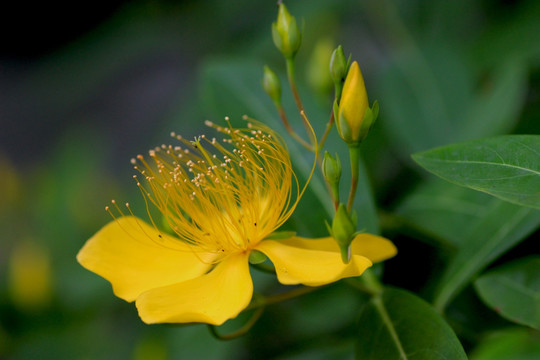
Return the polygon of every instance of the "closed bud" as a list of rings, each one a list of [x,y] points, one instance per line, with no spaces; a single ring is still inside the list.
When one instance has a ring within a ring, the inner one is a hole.
[[[332,195],[335,202],[339,202],[339,186],[341,175],[342,170],[340,161],[337,153],[334,159],[331,154],[326,151],[325,152],[322,163],[322,167],[323,175],[328,184],[329,184],[332,191]]]
[[[281,84],[279,79],[275,72],[271,70],[268,66],[264,66],[264,73],[263,78],[261,82],[263,88],[273,101],[277,107],[281,107]]]
[[[324,156],[322,163],[322,168],[323,174],[327,182],[332,185],[335,184],[339,184],[340,179],[341,175],[341,170],[342,170],[340,161],[338,156],[336,152],[336,158],[333,158],[331,154],[326,150]]]
[[[296,54],[301,44],[302,35],[297,25],[296,20],[293,16],[292,17],[283,3],[279,3],[279,7],[277,21],[272,24],[272,37],[275,45],[287,59],[292,59]]]
[[[341,45],[339,45],[333,52],[331,56],[330,63],[330,74],[334,83],[336,90],[336,98],[339,99],[341,95],[341,91],[348,71],[349,63],[346,59]]]
[[[361,142],[367,135],[378,114],[378,105],[376,101],[371,109],[369,105],[363,77],[357,62],[355,60],[350,67],[343,88],[339,104],[335,105],[335,113],[337,129],[342,139],[350,145],[357,144]]]
[[[338,207],[337,211],[333,220],[331,228],[329,226],[329,231],[339,246],[343,263],[348,263],[350,260],[350,245],[352,241],[357,234],[356,229],[356,221],[355,217],[350,215],[347,210],[345,204],[341,203]]]

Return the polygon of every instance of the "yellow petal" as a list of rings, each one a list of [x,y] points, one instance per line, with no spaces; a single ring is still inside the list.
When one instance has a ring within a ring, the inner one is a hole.
[[[150,289],[184,281],[204,274],[210,267],[208,254],[195,254],[193,247],[173,237],[160,233],[153,227],[136,217],[122,217],[108,224],[92,237],[78,253],[77,259],[82,266],[108,280],[112,284],[115,295],[127,301],[133,301],[142,293]],[[202,255],[206,256],[203,263]]]
[[[144,322],[149,324],[156,323],[180,323],[199,322],[220,325],[229,319],[236,317],[250,302],[253,291],[253,285],[249,271],[248,254],[236,254],[226,258],[221,262],[209,273],[187,281],[147,291],[137,298],[136,303],[139,315]]]
[[[373,262],[379,262],[391,258],[397,254],[397,250],[395,246],[391,241],[379,236],[367,233],[364,233],[357,235],[351,244],[351,254],[359,254],[368,258]]]
[[[319,286],[334,282],[343,278],[361,275],[365,270],[372,265],[372,260],[379,261],[394,255],[396,251],[394,245],[384,238],[369,234],[361,234],[354,239],[351,248],[351,260],[347,265],[342,262],[339,248],[334,239],[330,237],[315,239],[309,239],[297,237],[282,241],[265,240],[258,244],[256,249],[267,255],[275,265],[278,280],[283,284],[291,285],[299,283],[310,286]]]

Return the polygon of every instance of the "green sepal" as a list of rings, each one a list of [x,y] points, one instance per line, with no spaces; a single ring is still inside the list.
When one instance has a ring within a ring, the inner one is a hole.
[[[338,154],[336,152],[335,158],[326,150],[322,162],[322,168],[323,174],[327,182],[332,185],[339,184],[341,176],[342,171],[341,164]]]
[[[331,188],[333,197],[335,201],[339,201],[339,187],[341,176],[342,170],[341,163],[339,157],[337,153],[335,154],[335,158],[326,150],[323,157],[322,166],[323,176]]]
[[[340,44],[333,52],[331,56],[329,68],[331,77],[334,83],[335,89],[336,99],[340,99],[343,86],[348,70],[348,63],[344,55],[343,49]]]
[[[291,17],[291,21],[290,21],[288,34],[289,52],[288,56],[286,54],[286,57],[293,57],[295,56],[300,47],[302,37],[297,25],[295,17]]]
[[[249,255],[249,263],[254,265],[262,263],[266,261],[267,260],[267,256],[263,253],[259,251],[255,250],[252,250]]]
[[[336,119],[336,124],[340,137],[348,144],[356,142],[353,140],[351,130],[345,117],[342,111],[340,114],[338,108],[338,116]]]
[[[370,108],[368,107],[365,112],[363,120],[360,128],[359,141],[361,141],[365,139],[369,133],[370,130],[377,118],[379,113],[379,106],[378,101],[376,101],[372,104],[374,105]]]
[[[337,211],[332,223],[332,228],[331,234],[338,244],[341,254],[343,263],[347,264],[350,260],[350,245],[354,237],[356,232],[356,228],[355,219],[351,218],[351,217],[346,208],[345,204],[340,203],[338,207]]]
[[[272,24],[272,37],[275,45],[285,58],[290,59],[294,58],[301,44],[302,34],[298,27],[295,17],[290,14],[284,4],[280,3],[279,5],[277,21]]]
[[[325,225],[327,229],[330,236],[334,237],[332,230],[332,228],[330,224],[329,224],[327,220],[325,220]]]
[[[277,28],[277,23],[275,22],[273,23],[272,24],[272,37],[274,44],[279,51],[281,52],[283,47],[281,36]]]
[[[337,121],[339,113],[339,108],[338,99],[335,99],[333,103],[333,107],[332,107],[334,118],[335,123],[336,121],[336,126],[338,126],[337,123]],[[338,131],[339,133],[339,130]]]

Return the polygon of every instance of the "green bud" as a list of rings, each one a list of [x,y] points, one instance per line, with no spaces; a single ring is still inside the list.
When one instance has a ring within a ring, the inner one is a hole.
[[[322,162],[322,166],[323,174],[325,178],[329,184],[339,184],[340,179],[342,170],[340,161],[338,156],[336,152],[336,158],[333,158],[331,154],[327,151],[325,151],[324,157]]]
[[[330,186],[334,200],[339,202],[339,186],[341,175],[342,170],[340,160],[336,152],[336,158],[333,158],[329,152],[325,151],[322,163],[322,167],[323,175]]]
[[[336,240],[340,249],[343,263],[348,263],[350,260],[350,245],[356,234],[356,221],[355,216],[350,215],[347,210],[345,204],[340,203],[332,223],[331,232],[332,237]]]
[[[346,60],[343,50],[342,46],[340,44],[333,52],[330,61],[330,74],[333,81],[334,82],[336,98],[339,103],[343,87],[349,68],[351,58],[349,55],[349,60]]]
[[[263,78],[261,82],[263,88],[273,101],[277,107],[281,107],[281,83],[277,75],[269,67],[265,65],[264,68],[264,73]]]
[[[287,59],[292,59],[296,54],[301,44],[302,35],[297,25],[296,20],[293,16],[291,16],[284,4],[280,2],[279,7],[277,21],[272,24],[272,37],[275,45]]]

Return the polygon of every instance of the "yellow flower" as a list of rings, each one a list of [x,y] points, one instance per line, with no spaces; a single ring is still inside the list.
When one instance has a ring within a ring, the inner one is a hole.
[[[396,251],[392,243],[383,238],[368,234],[359,235],[353,242],[350,264],[342,264],[339,246],[332,238],[308,239],[294,236],[283,240],[274,240],[267,238],[290,217],[302,193],[283,142],[273,131],[261,124],[253,123],[244,129],[223,128],[211,125],[228,136],[222,141],[202,137],[194,142],[182,140],[184,147],[163,146],[149,152],[149,161],[140,155],[133,161],[146,186],[137,181],[146,201],[156,206],[164,216],[175,236],[159,231],[151,217],[152,226],[133,216],[120,216],[103,228],[86,243],[77,256],[81,265],[110,281],[117,296],[128,301],[135,301],[141,319],[147,323],[171,322],[176,323],[200,322],[218,325],[238,315],[250,302],[254,290],[249,270],[249,253],[255,250],[264,253],[274,264],[279,282],[286,284],[324,285],[346,277],[359,275],[375,261],[381,261],[394,255]]]

